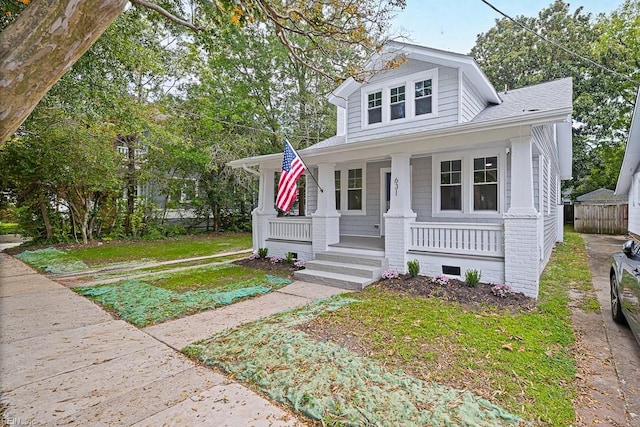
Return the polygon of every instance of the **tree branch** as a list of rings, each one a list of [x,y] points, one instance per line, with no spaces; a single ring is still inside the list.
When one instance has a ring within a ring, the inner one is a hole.
[[[192,30],[197,32],[203,30],[204,28],[184,20],[174,15],[165,9],[158,5],[152,2],[145,0],[129,0],[132,4],[136,4],[143,7],[153,10],[157,12],[171,21],[179,25],[184,26]]]

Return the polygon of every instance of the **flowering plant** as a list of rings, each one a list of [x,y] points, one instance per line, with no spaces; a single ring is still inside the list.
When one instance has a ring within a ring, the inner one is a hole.
[[[272,264],[276,264],[281,262],[285,260],[284,259],[279,257],[277,257],[273,256],[275,257],[270,257],[270,261]]]
[[[253,253],[249,256],[249,260],[255,260],[260,258],[259,254],[257,253]]]
[[[505,284],[500,284],[492,287],[491,290],[494,295],[499,297],[501,298],[505,298],[510,297],[514,295],[514,293],[510,286]]]
[[[432,277],[432,282],[435,284],[442,286],[449,284],[450,279],[446,276],[443,274],[437,277],[433,278]]]
[[[296,268],[304,268],[306,264],[307,263],[303,260],[299,260],[293,263]]]
[[[382,273],[382,278],[385,279],[391,279],[398,278],[399,276],[399,274],[397,270],[393,269],[388,269]]]

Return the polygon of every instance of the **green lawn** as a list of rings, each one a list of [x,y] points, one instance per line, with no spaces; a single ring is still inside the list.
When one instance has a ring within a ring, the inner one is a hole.
[[[90,266],[145,259],[160,261],[189,258],[247,249],[251,248],[252,242],[251,233],[239,233],[237,234],[227,234],[196,236],[149,241],[111,242],[96,246],[67,249],[68,254],[83,261]]]
[[[207,256],[250,249],[252,242],[251,235],[246,233],[240,234],[225,234],[187,237],[149,241],[133,241],[111,242],[87,247],[63,246],[57,249],[50,247],[20,252],[16,257],[46,273],[67,273],[80,272],[92,268],[118,265],[126,270],[127,266],[139,266],[141,262],[177,260],[203,256]],[[229,258],[221,256],[220,261]],[[212,260],[194,262],[212,262]],[[171,268],[161,266],[160,269]]]
[[[22,230],[18,223],[12,223],[0,222],[0,235],[7,234],[21,234]]]
[[[229,304],[245,299],[265,294],[291,283],[289,279],[265,274],[261,271],[231,264],[219,264],[180,272],[159,274],[138,279],[126,279],[114,284],[73,288],[76,292],[89,298],[113,312],[118,316],[138,327],[144,327]]]
[[[458,390],[466,390],[514,415],[541,425],[571,425],[576,421],[572,401],[577,392],[574,383],[576,371],[573,355],[574,336],[570,320],[569,289],[589,289],[591,280],[583,241],[578,234],[567,230],[564,243],[558,245],[541,279],[539,304],[536,310],[513,314],[499,308],[470,309],[455,303],[432,298],[411,297],[376,287],[343,298],[353,301],[330,310],[320,310],[304,321],[283,330],[285,322],[273,318],[220,334],[186,349],[186,353],[208,364],[218,366],[282,403],[328,424],[386,422],[376,410],[380,402],[366,407],[374,413],[359,413],[346,405],[351,398],[363,399],[370,394],[361,382],[371,385],[376,392],[371,396],[404,390],[401,405],[379,411],[399,411],[391,415],[394,423],[421,425],[420,407],[438,413],[442,408],[432,402],[423,402],[415,390],[433,382]],[[460,397],[446,403],[456,413]],[[401,372],[401,378],[383,380],[392,372]],[[351,348],[358,349],[358,354],[336,345],[346,343]],[[310,384],[302,395],[294,389]],[[329,348],[321,347],[327,338],[334,345]],[[417,386],[407,386],[411,377],[417,381]],[[479,425],[502,425],[483,421]],[[310,335],[301,333],[306,330],[317,331]],[[375,370],[375,379],[366,373]],[[482,412],[487,418],[497,415]],[[445,422],[434,417],[430,422]],[[381,381],[400,382],[385,385]],[[295,356],[302,351],[305,357]],[[384,372],[378,376],[380,366]]]

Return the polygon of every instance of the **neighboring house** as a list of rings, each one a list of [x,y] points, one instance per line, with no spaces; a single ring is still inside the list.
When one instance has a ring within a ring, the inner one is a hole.
[[[571,138],[572,80],[568,78],[498,94],[472,57],[409,44],[393,42],[368,62],[368,69],[380,69],[385,62],[401,54],[406,60],[398,68],[376,73],[365,84],[349,78],[328,97],[337,108],[337,135],[298,152],[318,179],[321,192],[311,179],[306,179],[307,216],[301,217],[278,217],[274,207],[275,175],[281,168],[282,153],[230,161],[232,167],[249,169],[260,174],[259,206],[253,212],[253,250],[266,246],[274,257],[290,252],[307,261],[307,269],[297,272],[297,277],[305,280],[357,289],[379,278],[381,270],[389,267],[404,273],[409,260],[419,260],[421,274],[432,276],[445,275],[463,278],[467,269],[480,269],[483,282],[510,284],[514,290],[537,298],[539,277],[556,242],[562,240],[562,214],[560,180],[571,178],[572,155]]]
[[[615,194],[628,196],[628,230],[636,239],[640,239],[640,90],[639,88],[634,109],[623,161],[617,183]]]
[[[580,196],[576,200],[574,207],[574,227],[577,232],[600,234],[623,234],[627,233],[628,219],[627,195],[616,195],[613,190],[601,188]]]

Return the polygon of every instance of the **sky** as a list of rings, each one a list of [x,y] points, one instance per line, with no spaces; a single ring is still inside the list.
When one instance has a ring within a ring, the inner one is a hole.
[[[495,25],[495,20],[502,17],[480,0],[407,0],[407,7],[402,11],[397,13],[394,23],[394,29],[407,36],[410,42],[420,45],[459,53],[468,54],[475,43],[477,35],[487,31]],[[537,16],[538,12],[550,5],[553,0],[488,0],[498,9],[514,18],[518,15],[531,16]],[[616,9],[622,4],[625,0],[584,0],[574,1],[564,0],[570,4],[572,13],[578,6],[584,6],[583,13],[591,13],[594,17],[601,12],[607,14]]]

